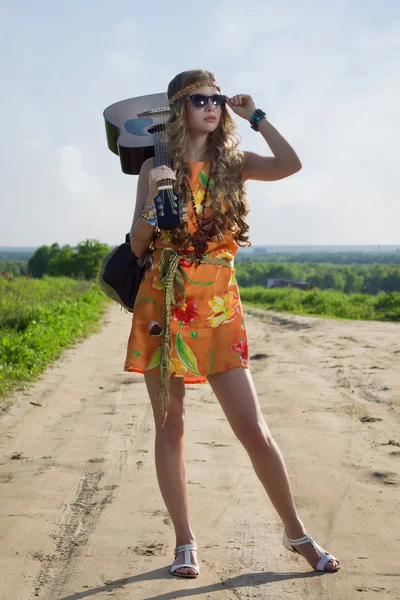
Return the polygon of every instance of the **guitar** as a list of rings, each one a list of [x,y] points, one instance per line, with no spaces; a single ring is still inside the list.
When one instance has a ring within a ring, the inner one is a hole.
[[[171,167],[172,162],[169,152],[165,125],[168,120],[170,112],[168,98],[166,93],[159,93],[127,99],[117,102],[107,107],[103,112],[108,148],[120,158],[122,172],[126,174],[138,175],[144,160],[154,156],[157,167],[163,165]],[[179,226],[181,218],[179,206],[179,199],[173,188],[173,180],[167,179],[158,182],[158,193],[155,201],[159,229],[172,229]]]

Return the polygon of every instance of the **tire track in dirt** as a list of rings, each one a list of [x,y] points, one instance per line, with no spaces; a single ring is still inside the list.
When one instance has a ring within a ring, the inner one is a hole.
[[[109,438],[112,431],[112,421],[99,421],[98,430],[96,436],[96,444],[92,451],[95,457],[87,459],[87,465],[83,467],[82,471],[77,473],[78,480],[74,483],[75,495],[67,505],[62,504],[63,510],[60,515],[57,529],[48,533],[54,545],[54,552],[45,555],[33,586],[35,595],[53,600],[60,595],[65,582],[70,576],[74,569],[74,565],[81,555],[103,509],[111,502],[114,488],[113,484],[101,486],[105,474],[102,467],[95,465],[103,465],[105,458],[96,458],[103,450],[104,440]],[[63,415],[56,425],[65,430],[73,431],[73,426],[77,413],[80,419],[85,419],[85,411],[91,411],[93,407],[90,402],[84,404],[79,413],[71,412]],[[104,397],[110,402],[108,414],[114,414],[115,406],[112,396],[102,392],[95,399],[100,402],[100,398]],[[53,449],[53,453],[64,445],[64,453],[68,447],[68,442],[63,437],[63,442],[57,443]],[[74,440],[72,435],[69,444],[73,446]],[[101,407],[98,411],[99,416],[106,413],[101,413]]]
[[[92,533],[101,526],[100,520],[103,512],[107,509],[113,510],[112,505],[117,489],[133,466],[134,457],[141,451],[147,453],[142,447],[148,445],[153,417],[151,407],[141,389],[140,398],[126,402],[127,383],[134,383],[123,374],[111,381],[105,393],[114,400],[111,405],[113,408],[104,413],[111,417],[106,435],[102,435],[96,456],[101,453],[104,458],[91,460],[92,465],[101,462],[102,471],[85,473],[80,489],[84,496],[78,495],[77,499],[72,505],[59,539],[59,544],[62,548],[63,560],[59,563],[57,573],[53,580],[57,582],[48,586],[49,599],[65,597],[70,597],[69,582],[75,579],[85,579],[85,566],[84,555]],[[113,587],[112,582],[108,582],[106,589],[110,591]],[[134,409],[133,415],[126,414]],[[140,469],[146,463],[143,459]],[[121,586],[121,580],[117,586]]]
[[[99,493],[99,485],[103,475],[101,472],[85,472],[79,482],[77,493],[75,500],[70,506],[66,514],[64,523],[60,525],[60,532],[51,534],[56,546],[56,551],[53,555],[45,557],[34,584],[34,595],[53,599],[59,596],[71,566],[71,562],[77,558],[86,542],[98,518],[100,512],[110,500],[113,491],[106,493],[101,497]]]

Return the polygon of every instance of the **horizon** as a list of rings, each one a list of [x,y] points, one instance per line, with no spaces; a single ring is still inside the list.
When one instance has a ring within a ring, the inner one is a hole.
[[[249,248],[239,247],[238,252],[253,252],[259,249],[299,249],[310,248],[321,251],[323,249],[342,249],[342,252],[346,252],[345,248],[354,248],[358,252],[368,252],[373,253],[372,249],[375,248],[377,253],[382,252],[387,252],[400,253],[400,243],[398,244],[317,244],[299,244],[295,245],[285,244],[268,244],[266,245],[254,244]],[[0,252],[17,252],[35,251],[40,247],[47,244],[43,244],[40,246],[0,246]],[[78,246],[69,244],[71,248],[75,249]],[[113,247],[112,243],[107,245]],[[47,245],[51,247],[52,243]],[[59,244],[60,248],[64,246]],[[52,242],[55,244],[58,242]]]

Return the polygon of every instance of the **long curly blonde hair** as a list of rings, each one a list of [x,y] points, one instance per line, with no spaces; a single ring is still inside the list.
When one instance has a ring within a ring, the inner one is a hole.
[[[213,205],[213,231],[221,240],[225,231],[231,233],[239,246],[251,246],[248,236],[249,225],[244,221],[249,209],[246,199],[246,191],[241,179],[244,157],[244,153],[236,148],[240,142],[240,138],[235,131],[235,123],[225,106],[221,110],[221,119],[218,127],[214,132],[209,134],[206,150],[206,157],[213,162],[211,175],[214,181],[214,186],[212,191]],[[187,94],[180,94],[187,86],[192,91],[205,85],[211,85],[220,89],[212,72],[202,70],[191,70],[180,73],[174,77],[168,86],[167,94],[170,101],[170,115],[166,127],[169,149],[173,167],[176,173],[177,179],[174,185],[175,192],[182,200],[189,201],[186,179],[190,174],[190,169],[184,160],[188,146],[188,133],[185,106],[185,98]],[[169,232],[173,243],[179,244],[182,248],[187,248],[192,242],[192,237],[182,223],[181,226]],[[221,195],[227,200],[227,210],[225,214],[222,213]]]

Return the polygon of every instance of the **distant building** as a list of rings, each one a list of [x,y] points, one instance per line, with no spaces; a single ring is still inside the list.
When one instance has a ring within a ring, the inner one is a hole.
[[[267,288],[275,288],[292,287],[305,290],[310,290],[316,287],[308,282],[301,282],[289,280],[281,279],[267,279]]]

